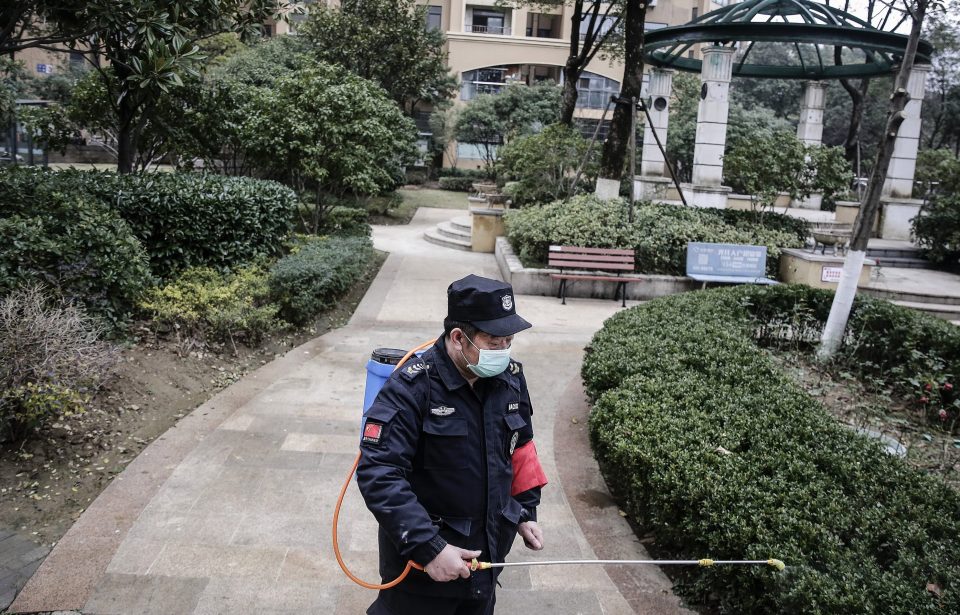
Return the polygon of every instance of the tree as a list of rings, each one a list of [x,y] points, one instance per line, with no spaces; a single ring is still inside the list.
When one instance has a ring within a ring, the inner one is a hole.
[[[937,149],[951,146],[955,153],[960,153],[960,127],[955,119],[960,116],[960,26],[943,16],[939,16],[931,21],[924,35],[934,45],[935,53],[932,59],[931,76],[928,86],[927,98],[924,103],[924,130],[923,141],[926,147]]]
[[[888,119],[883,138],[877,148],[876,160],[854,224],[851,242],[821,341],[817,356],[821,359],[829,359],[836,353],[842,341],[865,258],[867,244],[879,206],[881,193],[893,154],[898,131],[905,118],[903,111],[909,99],[907,85],[915,60],[926,12],[941,5],[935,0],[909,0],[905,7],[912,19],[910,32],[897,77],[893,94],[890,98]]]
[[[385,92],[374,83],[350,74],[344,75],[340,67],[319,63],[277,80],[271,87],[249,88],[243,110],[245,119],[241,133],[247,158],[268,177],[280,180],[293,188],[302,196],[313,192],[314,212],[310,226],[316,233],[330,196],[338,198],[348,195],[374,195],[395,188],[403,179],[403,166],[416,158],[416,129],[412,120],[404,116]]]
[[[125,173],[132,171],[144,129],[159,107],[158,101],[174,88],[183,87],[185,76],[198,76],[197,64],[202,60],[197,41],[224,32],[239,32],[244,39],[256,36],[263,21],[268,18],[278,18],[286,5],[280,0],[117,0],[99,0],[109,5],[109,9],[97,15],[98,28],[88,41],[87,52],[94,57],[102,58],[107,61],[97,66],[116,125],[118,172]]]
[[[640,100],[644,67],[642,53],[646,12],[646,0],[625,0],[624,33],[624,69],[618,103],[615,108],[607,138],[602,152],[600,177],[618,180],[622,177],[629,139],[633,123],[632,119],[636,111],[630,100]]]
[[[96,32],[108,3],[103,1],[67,0],[5,0],[0,11],[0,55],[9,55],[19,51],[35,47],[48,48],[73,42]]]
[[[519,136],[538,132],[545,126],[555,123],[559,120],[560,90],[551,81],[530,86],[519,84],[508,85],[498,94],[482,94],[477,96],[458,113],[454,129],[455,138],[460,142],[474,144],[483,149],[485,166],[488,171],[492,169],[496,156],[496,150],[499,145]]]
[[[359,76],[379,84],[404,111],[411,117],[418,103],[434,103],[451,98],[456,90],[456,79],[449,74],[446,64],[445,38],[441,31],[426,28],[426,6],[417,4],[414,0],[344,0],[337,9],[315,5],[308,19],[299,29],[299,34],[311,43],[311,50],[318,60],[338,65]]]
[[[559,122],[546,128],[542,132],[514,139],[501,150],[496,164],[498,178],[511,183],[505,189],[512,197],[515,205],[520,206],[531,203],[545,203],[564,198],[568,195],[579,165],[583,160],[589,144],[577,130]],[[596,176],[597,162],[592,160],[583,170],[578,186],[582,191],[590,188]]]

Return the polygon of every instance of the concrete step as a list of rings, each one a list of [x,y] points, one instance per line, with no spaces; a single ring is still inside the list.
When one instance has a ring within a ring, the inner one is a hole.
[[[465,231],[468,233],[472,232],[472,215],[465,215],[454,218],[450,220],[450,224],[455,227]]]
[[[955,306],[960,307],[960,296],[953,296],[946,294],[915,293],[872,287],[868,285],[859,289],[859,291],[867,295],[877,298],[885,299],[895,302],[904,302],[914,304],[923,304]]]
[[[923,259],[912,257],[902,257],[873,255],[868,250],[867,258],[875,260],[880,267],[889,267],[919,269],[934,269],[933,265],[927,261]]]
[[[952,321],[960,319],[960,305],[942,304],[906,301],[892,301],[897,305],[926,313],[943,319]]]
[[[440,235],[450,238],[463,241],[470,241],[472,234],[470,230],[464,230],[460,227],[455,226],[450,222],[444,222],[437,225],[437,230]]]
[[[440,234],[440,232],[435,228],[427,230],[424,234],[424,239],[429,242],[444,247],[465,251],[472,251],[471,242],[452,238]]]
[[[867,258],[882,258],[886,257],[903,258],[908,258],[922,260],[920,249],[915,247],[867,247]]]

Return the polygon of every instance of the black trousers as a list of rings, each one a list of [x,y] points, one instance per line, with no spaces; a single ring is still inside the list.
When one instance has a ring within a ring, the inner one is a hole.
[[[493,592],[487,600],[460,599],[454,598],[426,596],[409,593],[394,588],[380,591],[377,598],[367,611],[367,615],[493,615],[496,598]]]

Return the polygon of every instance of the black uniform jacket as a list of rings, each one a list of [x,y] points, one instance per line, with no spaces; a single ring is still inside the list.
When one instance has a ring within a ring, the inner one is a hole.
[[[515,448],[529,442],[533,437],[530,399],[520,363],[512,361],[506,371],[495,377],[478,379],[471,388],[448,357],[442,337],[418,359],[413,358],[392,374],[368,411],[356,480],[366,503],[379,522],[380,573],[385,582],[394,580],[410,559],[425,566],[449,543],[460,548],[482,550],[481,561],[502,562],[513,544],[519,522],[535,519],[541,489],[537,487],[511,497],[512,467],[511,456]],[[442,583],[433,582],[426,573],[414,570],[398,588],[409,592],[438,596],[484,599],[491,594],[499,569],[472,572],[471,578]]]

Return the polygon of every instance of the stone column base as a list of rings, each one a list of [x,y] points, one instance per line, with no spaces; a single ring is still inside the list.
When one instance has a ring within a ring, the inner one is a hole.
[[[671,199],[670,190],[673,186],[673,182],[670,178],[666,178],[661,176],[635,176],[633,184],[634,195],[636,200],[661,201],[677,199]]]
[[[495,251],[496,238],[505,235],[505,229],[503,218],[505,210],[501,209],[491,209],[471,208],[472,219],[471,248],[473,252],[491,253]]]
[[[911,237],[912,220],[919,214],[923,200],[886,197],[881,197],[880,228],[880,238],[887,239],[910,241]]]
[[[852,227],[854,224],[860,208],[860,203],[856,201],[838,201],[836,205],[835,220],[838,223],[850,225]],[[874,218],[873,227],[871,231],[871,237],[879,237],[879,220],[881,216],[879,215]]]
[[[680,185],[688,205],[694,207],[724,209],[727,207],[727,197],[732,191],[731,187],[723,186],[710,186],[685,184]]]
[[[598,178],[596,182],[595,195],[602,200],[611,200],[619,197],[620,181],[615,179]]]

